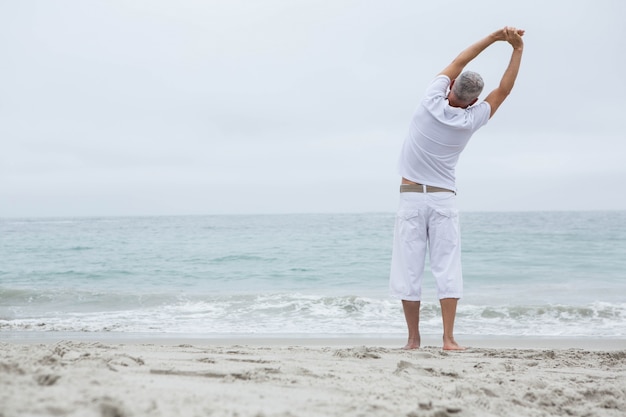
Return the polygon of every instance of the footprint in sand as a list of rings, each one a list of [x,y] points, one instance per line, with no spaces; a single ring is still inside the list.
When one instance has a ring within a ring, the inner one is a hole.
[[[434,370],[430,368],[424,368],[416,364],[406,361],[402,360],[398,362],[397,367],[393,374],[398,376],[403,375],[412,375],[433,376]]]
[[[379,354],[380,350],[376,348],[360,347],[361,348],[356,348],[340,349],[335,351],[333,355],[340,358],[348,358],[352,357],[360,359],[380,359],[381,357]]]

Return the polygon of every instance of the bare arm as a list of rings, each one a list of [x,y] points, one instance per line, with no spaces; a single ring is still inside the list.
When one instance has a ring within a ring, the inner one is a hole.
[[[513,28],[505,28],[506,35],[506,39],[511,45],[513,49],[509,64],[505,71],[498,87],[491,92],[486,98],[485,101],[489,103],[491,108],[490,119],[511,92],[518,74],[522,57],[524,44],[522,38],[524,31]]]
[[[474,59],[489,46],[497,41],[506,40],[504,29],[497,31],[474,43],[464,50],[445,68],[439,74],[448,76],[451,80],[455,80],[461,73],[466,65]]]

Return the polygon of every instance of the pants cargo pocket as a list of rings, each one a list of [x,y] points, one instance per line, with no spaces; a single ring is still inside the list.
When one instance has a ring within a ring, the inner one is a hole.
[[[441,209],[434,209],[437,214],[435,224],[435,228],[437,237],[452,242],[457,242],[459,239],[459,215],[457,209],[443,208]]]
[[[396,221],[398,222],[398,231],[403,241],[408,242],[414,241],[420,238],[421,230],[420,224],[422,219],[418,210],[411,210],[409,211],[400,211],[398,212]]]

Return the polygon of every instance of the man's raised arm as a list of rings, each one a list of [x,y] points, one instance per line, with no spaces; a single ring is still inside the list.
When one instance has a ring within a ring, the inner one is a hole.
[[[510,43],[513,49],[509,64],[503,75],[499,86],[486,97],[485,101],[489,103],[491,108],[490,119],[494,114],[506,98],[511,92],[518,74],[524,45],[522,38],[525,31],[507,27],[505,30],[505,40]]]
[[[497,31],[476,42],[465,49],[445,68],[439,74],[448,76],[451,80],[455,80],[461,73],[466,65],[479,55],[483,51],[492,44],[498,41],[506,40],[505,32],[506,28]]]

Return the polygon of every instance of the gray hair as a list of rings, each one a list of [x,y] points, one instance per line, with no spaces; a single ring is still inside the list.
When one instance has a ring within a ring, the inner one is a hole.
[[[470,103],[479,96],[482,91],[484,86],[484,82],[482,78],[478,73],[470,71],[465,71],[457,78],[453,86],[452,90],[457,98],[464,103]]]

